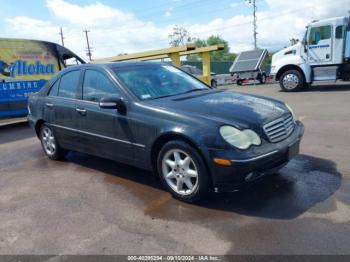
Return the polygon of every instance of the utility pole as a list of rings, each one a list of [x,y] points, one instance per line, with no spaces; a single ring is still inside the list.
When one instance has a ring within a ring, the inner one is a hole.
[[[91,49],[88,36],[88,32],[90,32],[90,31],[86,29],[82,31],[85,32],[87,44],[87,53],[86,53],[89,58],[90,63],[92,60],[92,47]]]
[[[254,45],[254,49],[257,49],[257,21],[256,10],[257,12],[256,0],[245,0],[250,4],[252,4],[253,8],[253,31]]]
[[[60,33],[59,33],[61,37],[62,46],[64,46],[64,39],[62,27],[60,27]]]

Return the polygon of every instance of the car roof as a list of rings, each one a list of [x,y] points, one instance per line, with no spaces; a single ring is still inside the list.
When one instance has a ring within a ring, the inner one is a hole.
[[[64,70],[60,71],[58,75],[61,75],[66,73],[70,71],[92,68],[112,69],[117,68],[124,68],[136,66],[143,66],[148,65],[152,66],[157,65],[169,65],[169,63],[164,62],[144,61],[121,61],[123,62],[118,62],[98,63],[94,64],[94,63],[83,64],[75,65],[71,65],[64,69]]]
[[[106,68],[119,68],[136,66],[145,65],[162,65],[167,64],[163,62],[159,62],[141,61],[123,61],[121,62],[117,62],[99,63],[95,63],[97,64],[92,63],[76,65],[69,66],[68,68],[71,69],[76,69],[96,67]]]
[[[120,68],[133,66],[148,65],[163,65],[166,63],[162,62],[146,61],[125,61],[121,62],[117,62],[105,63],[102,65],[112,68]]]

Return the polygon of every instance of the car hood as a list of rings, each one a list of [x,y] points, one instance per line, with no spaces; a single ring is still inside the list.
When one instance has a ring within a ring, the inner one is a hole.
[[[161,107],[166,110],[170,110],[180,112],[185,115],[206,118],[220,123],[218,124],[233,124],[239,127],[247,128],[251,128],[255,126],[260,126],[277,118],[289,112],[288,110],[282,102],[272,99],[258,96],[250,95],[228,91],[198,91],[200,92],[173,97],[162,98],[148,101],[147,103],[153,106]]]

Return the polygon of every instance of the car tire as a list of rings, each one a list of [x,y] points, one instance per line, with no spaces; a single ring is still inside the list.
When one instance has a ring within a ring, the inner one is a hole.
[[[217,88],[217,81],[216,80],[212,80],[211,83],[211,88]]]
[[[288,70],[282,74],[279,80],[280,86],[283,91],[288,92],[294,92],[299,91],[304,88],[305,84],[305,80],[303,75],[300,71],[296,70]]]
[[[187,202],[196,202],[205,198],[209,192],[209,176],[207,168],[201,155],[192,146],[185,142],[177,140],[166,143],[159,152],[157,160],[157,170],[163,185],[173,196],[175,198]]]
[[[64,159],[67,153],[67,150],[61,148],[58,143],[53,131],[51,127],[46,124],[42,124],[40,130],[40,139],[43,150],[47,157],[53,160],[59,160]]]
[[[243,82],[241,79],[238,79],[236,82],[237,85],[241,86]]]

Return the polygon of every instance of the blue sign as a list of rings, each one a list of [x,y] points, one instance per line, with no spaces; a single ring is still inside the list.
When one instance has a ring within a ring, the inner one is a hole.
[[[55,72],[54,68],[54,64],[43,64],[39,61],[37,61],[33,64],[27,63],[27,61],[20,60],[16,60],[10,67],[10,77],[14,77],[22,75],[45,75],[54,74]]]
[[[5,82],[0,83],[0,101],[12,101],[27,100],[29,94],[37,92],[44,86],[47,81],[48,80],[38,80],[34,81],[27,81]]]
[[[309,48],[311,49],[326,48],[331,46],[328,44],[325,44],[321,45],[310,45]]]

